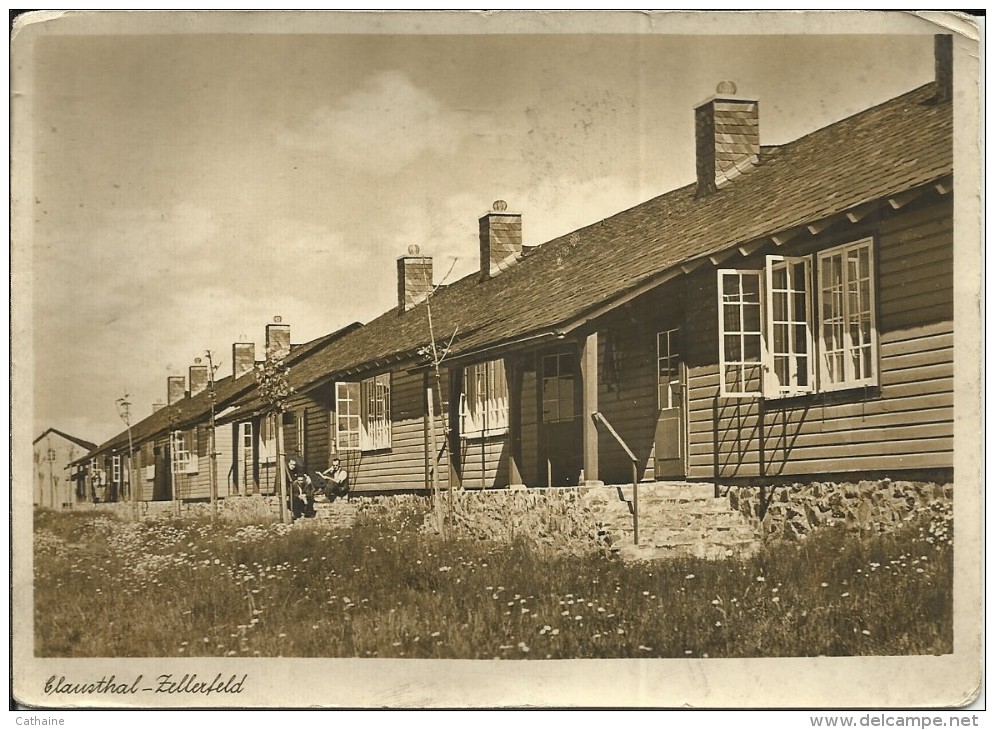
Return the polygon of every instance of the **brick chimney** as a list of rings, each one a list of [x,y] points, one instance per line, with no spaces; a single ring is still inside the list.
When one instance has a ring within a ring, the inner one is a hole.
[[[748,172],[757,164],[760,150],[759,127],[759,105],[757,101],[735,98],[736,88],[732,82],[724,81],[717,86],[715,96],[695,108],[696,163],[697,173],[697,196],[705,195],[723,187],[739,176]]]
[[[253,371],[255,364],[255,344],[253,343],[240,341],[232,344],[233,379],[237,379],[244,375]]]
[[[936,34],[934,38],[934,52],[936,92],[934,97],[937,102],[944,102],[952,99],[953,89],[953,36],[948,34]]]
[[[266,350],[265,355],[267,359],[277,359],[286,358],[290,352],[290,325],[282,323],[281,317],[276,316],[271,324],[266,324]]]
[[[154,413],[160,410],[167,405],[161,401],[157,401],[152,404],[152,412]]]
[[[417,245],[411,245],[408,250],[408,255],[397,258],[397,276],[398,310],[403,313],[423,301],[433,292],[433,262],[431,257],[419,256],[420,250]]]
[[[186,380],[184,376],[169,376],[167,379],[167,402],[170,406],[181,400],[185,397],[185,386]]]
[[[191,398],[206,390],[208,383],[208,366],[201,363],[200,358],[197,358],[194,365],[190,366],[189,371],[189,385],[190,389],[189,394]]]
[[[506,201],[499,200],[494,202],[491,210],[479,219],[480,263],[481,278],[484,279],[495,276],[516,262],[522,255],[522,225],[521,214],[508,212]]]

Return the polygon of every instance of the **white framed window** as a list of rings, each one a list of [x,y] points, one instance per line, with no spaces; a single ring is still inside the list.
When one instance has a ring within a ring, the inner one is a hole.
[[[810,257],[767,256],[766,276],[767,328],[769,335],[769,347],[766,353],[764,393],[768,397],[783,397],[813,392],[815,385],[813,357],[811,263]]]
[[[305,456],[306,434],[307,413],[306,409],[296,414],[296,430],[297,454],[302,461],[306,461]]]
[[[173,431],[171,437],[171,442],[172,458],[174,473],[181,474],[194,474],[198,473],[198,460],[191,447],[193,446],[192,441],[195,437],[194,432]]]
[[[463,386],[460,411],[461,423],[461,436],[478,437],[506,433],[508,429],[509,391],[506,371],[503,358],[469,366],[464,369]]]
[[[721,269],[718,272],[720,371],[720,394],[727,397],[756,397],[761,394],[763,383],[762,370],[765,347],[762,329],[762,271]]]
[[[361,381],[362,426],[361,439],[361,449],[366,450],[388,449],[391,445],[390,399],[391,384],[390,373],[385,373]]]
[[[542,357],[542,421],[546,423],[573,419],[575,414],[575,404],[574,383],[577,369],[575,356],[567,353],[546,356]]]
[[[156,469],[155,464],[149,464],[144,467],[145,481],[153,481],[155,478],[155,471]]]
[[[820,387],[824,390],[835,390],[876,384],[878,377],[877,367],[878,335],[876,326],[874,264],[871,240],[867,239],[819,253],[818,260],[819,276],[820,322],[819,335],[821,351],[820,358]]]
[[[867,238],[803,257],[767,256],[764,270],[718,269],[720,394],[725,397],[777,398],[875,385],[878,381],[878,337],[876,325],[873,239]]]
[[[390,407],[391,377],[389,372],[355,382],[336,382],[336,409],[335,420],[336,448],[340,451],[367,451],[391,448],[391,428]]]
[[[112,462],[111,479],[113,484],[120,484],[122,480],[121,465],[121,455],[116,454],[112,456]]]
[[[334,419],[334,439],[333,450],[344,451],[356,451],[360,449],[361,437],[360,383],[356,382],[336,382],[336,409],[332,415]]]
[[[276,414],[269,414],[260,418],[259,433],[258,458],[260,464],[271,464],[276,462],[277,451],[276,434]],[[249,424],[248,434],[251,440],[251,424]]]

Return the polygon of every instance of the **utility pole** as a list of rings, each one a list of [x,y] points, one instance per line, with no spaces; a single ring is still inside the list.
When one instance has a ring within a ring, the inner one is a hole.
[[[208,381],[210,409],[209,446],[210,468],[209,474],[210,480],[210,496],[212,508],[212,516],[216,519],[218,515],[217,455],[216,446],[216,429],[215,416],[216,396],[214,375],[216,367],[213,363],[211,350],[207,350],[206,355],[208,362]]]
[[[119,417],[123,420],[127,427],[129,448],[128,453],[128,464],[129,488],[132,505],[133,516],[137,520],[139,515],[138,504],[138,487],[133,470],[134,455],[131,425],[129,395],[126,393],[123,397],[118,399],[116,404],[117,406]]]

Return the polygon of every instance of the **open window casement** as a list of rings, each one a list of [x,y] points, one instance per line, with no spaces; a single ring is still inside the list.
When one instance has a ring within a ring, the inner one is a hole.
[[[335,447],[339,451],[355,451],[360,449],[361,441],[360,384],[356,382],[336,382],[336,408],[334,418]]]
[[[818,258],[819,305],[820,389],[828,391],[877,385],[879,377],[878,366],[878,336],[876,314],[873,239],[868,238],[819,253]]]
[[[762,327],[763,323],[762,308],[763,272],[758,270],[718,269],[718,282],[720,385],[720,395],[724,397],[757,398],[763,395],[764,376],[763,372],[765,345]]]
[[[814,392],[815,388],[812,296],[811,257],[766,256],[765,292],[767,345],[764,352],[764,380],[763,395],[767,398],[787,397]]]

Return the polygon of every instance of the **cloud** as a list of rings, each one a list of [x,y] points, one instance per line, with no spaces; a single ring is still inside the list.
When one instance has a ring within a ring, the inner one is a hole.
[[[432,95],[414,85],[404,73],[397,71],[385,71],[370,77],[363,86],[345,95],[334,106],[323,106],[315,110],[301,123],[279,130],[276,138],[279,144],[292,148],[331,154],[338,162],[379,175],[385,175],[413,162],[424,153],[443,155],[453,153],[469,130],[471,114],[447,109]]]

